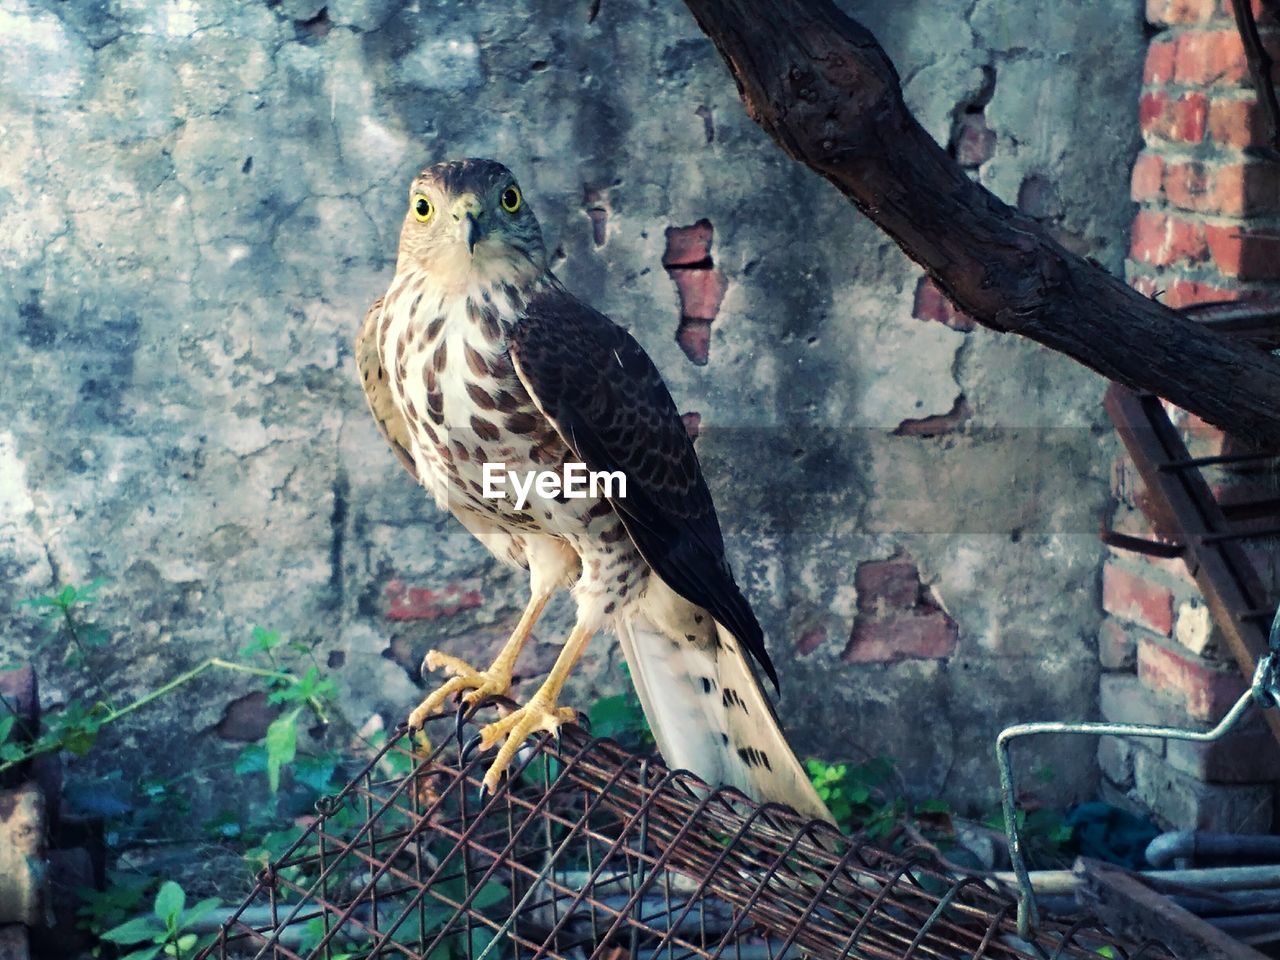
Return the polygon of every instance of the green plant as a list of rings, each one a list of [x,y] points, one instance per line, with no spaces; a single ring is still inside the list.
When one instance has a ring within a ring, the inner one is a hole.
[[[319,677],[318,666],[301,677],[280,669],[269,669],[213,656],[125,705],[117,708],[102,694],[102,670],[85,670],[94,650],[110,641],[110,632],[83,619],[82,610],[94,602],[102,581],[96,581],[83,588],[68,586],[53,594],[34,598],[24,603],[41,611],[46,621],[45,637],[33,648],[36,654],[54,649],[61,664],[78,672],[71,677],[74,692],[60,709],[44,715],[39,736],[26,729],[13,706],[0,697],[5,714],[0,717],[0,773],[44,753],[66,751],[81,757],[92,748],[101,729],[175,691],[210,669],[215,668],[256,675],[270,682],[272,702],[297,704],[275,731],[269,749],[268,770],[276,770],[271,783],[278,784],[279,768],[293,759],[298,717],[304,704],[310,707],[322,722],[329,721],[321,698],[332,694],[332,682]],[[255,642],[262,644],[261,637],[279,637],[255,627]]]
[[[196,921],[221,903],[216,897],[203,899],[187,909],[185,890],[174,881],[165,881],[156,894],[151,913],[131,919],[100,934],[102,940],[124,947],[135,947],[120,960],[150,960],[161,956],[184,960],[192,956],[201,944],[201,938],[190,929]]]
[[[106,820],[108,842],[117,857],[134,847],[162,843],[231,844],[253,864],[277,857],[299,834],[298,815],[310,811],[319,795],[334,791],[344,758],[333,750],[302,749],[299,729],[317,721],[322,732],[336,718],[351,735],[357,733],[335,707],[335,684],[326,677],[311,645],[258,627],[236,659],[210,658],[120,705],[103,693],[112,687],[113,660],[104,653],[112,633],[89,619],[102,580],[83,587],[67,586],[25,602],[41,617],[43,630],[32,651],[67,693],[61,705],[43,714],[38,732],[25,726],[13,705],[0,698],[0,772],[26,762],[39,754],[64,751],[82,757],[93,749],[103,728],[172,693],[212,668],[258,677],[271,705],[279,710],[260,742],[247,746],[233,761],[215,758],[175,776],[126,778],[118,768],[90,777],[76,777],[73,766],[64,793],[69,804]],[[171,879],[111,869],[105,891],[82,890],[78,925],[98,935],[102,943],[131,948],[129,960],[163,956],[183,958],[193,949],[191,923],[218,901],[204,900],[187,910],[181,885]],[[193,820],[185,781],[229,765],[239,774],[263,774],[263,793],[242,793],[235,810],[222,811],[202,824]],[[160,887],[151,914],[133,917],[156,888]]]
[[[634,687],[629,681],[629,672],[624,664],[623,670],[628,680],[625,693],[602,697],[593,703],[587,713],[593,736],[611,738],[627,749],[634,751],[647,751],[653,749],[655,742]]]
[[[828,764],[816,758],[806,760],[806,768],[815,789],[842,830],[849,832],[861,829],[874,838],[885,837],[908,811],[906,798],[888,796],[883,786],[895,776],[896,770],[891,759],[880,757],[858,764]]]

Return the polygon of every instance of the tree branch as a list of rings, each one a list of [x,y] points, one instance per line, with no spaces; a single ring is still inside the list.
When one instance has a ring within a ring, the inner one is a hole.
[[[1096,265],[1063,249],[1039,224],[973,182],[919,124],[903,103],[898,74],[871,33],[826,0],[685,0],[730,68],[750,116],[791,156],[823,175],[921,265],[958,307],[992,329],[1017,333],[1068,355],[1105,376],[1136,389],[1152,391],[1245,440],[1280,444],[1280,361],[1249,345],[1220,335],[1143,296]]]

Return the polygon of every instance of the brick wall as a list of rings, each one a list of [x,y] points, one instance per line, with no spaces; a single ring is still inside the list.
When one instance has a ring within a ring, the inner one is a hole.
[[[1138,289],[1172,306],[1245,297],[1280,284],[1280,164],[1252,156],[1247,148],[1260,142],[1264,127],[1250,83],[1242,44],[1231,17],[1230,0],[1147,0],[1147,18],[1158,31],[1150,42],[1139,109],[1144,145],[1132,171],[1132,199],[1139,204],[1131,234],[1129,281]],[[1103,718],[1123,722],[1162,723],[1205,729],[1221,717],[1244,689],[1244,680],[1223,650],[1201,598],[1182,561],[1155,559],[1112,549],[1103,568],[1104,619],[1099,638]],[[1272,824],[1276,781],[1280,779],[1280,750],[1257,717],[1226,739],[1210,745],[1104,737],[1098,755],[1106,800],[1148,810],[1171,827],[1265,832]],[[1146,538],[1160,537],[1160,518],[1153,524],[1136,471],[1122,458],[1113,469],[1114,530]],[[1226,442],[1220,432],[1179,411],[1171,411],[1183,428],[1193,457],[1222,453]],[[1254,5],[1267,47],[1280,54],[1280,30]],[[1249,480],[1223,474],[1217,482],[1244,486]]]

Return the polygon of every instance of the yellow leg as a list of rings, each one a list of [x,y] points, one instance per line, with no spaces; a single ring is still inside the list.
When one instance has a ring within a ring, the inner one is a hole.
[[[596,631],[591,627],[580,623],[574,627],[548,676],[535,694],[525,705],[481,730],[481,749],[486,749],[505,739],[495,759],[486,773],[483,782],[484,788],[490,792],[495,791],[501,776],[526,738],[540,729],[555,734],[561,725],[576,720],[577,713],[574,709],[557,706],[559,694],[567,678]]]
[[[408,725],[411,730],[421,730],[427,717],[439,710],[451,696],[463,691],[462,702],[468,708],[486,697],[508,695],[517,659],[550,597],[550,591],[532,596],[514,631],[489,668],[483,671],[477,670],[459,658],[433,650],[427,654],[423,666],[429,670],[443,669],[452,677],[425,698],[409,715]]]

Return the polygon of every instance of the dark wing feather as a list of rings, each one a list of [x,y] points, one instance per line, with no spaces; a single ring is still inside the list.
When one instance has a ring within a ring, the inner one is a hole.
[[[674,591],[709,612],[738,638],[777,687],[777,675],[764,646],[762,630],[735,582],[725,558],[723,541],[713,503],[692,445],[676,407],[656,367],[634,338],[613,322],[557,287],[533,296],[509,335],[512,363],[528,391],[578,458],[591,470],[624,472],[627,496],[611,501],[643,558]]]

